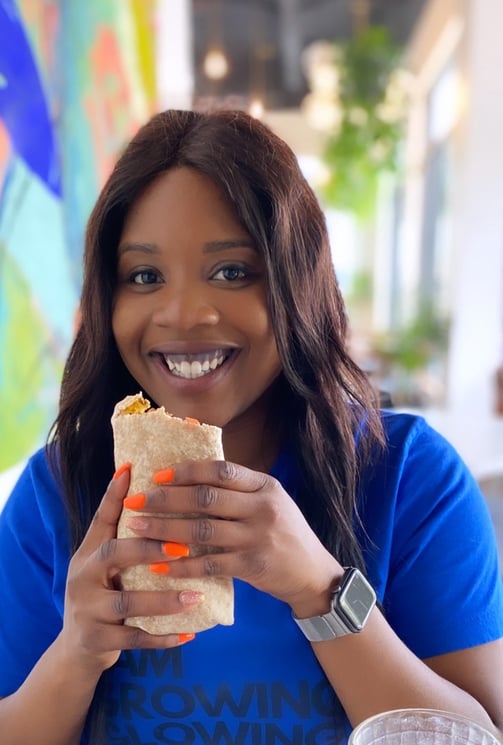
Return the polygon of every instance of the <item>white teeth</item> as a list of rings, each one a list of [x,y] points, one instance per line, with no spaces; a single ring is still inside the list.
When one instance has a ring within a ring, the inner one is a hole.
[[[169,369],[174,375],[188,379],[194,379],[203,376],[216,369],[225,361],[226,357],[222,349],[216,352],[194,355],[163,355],[166,363]]]

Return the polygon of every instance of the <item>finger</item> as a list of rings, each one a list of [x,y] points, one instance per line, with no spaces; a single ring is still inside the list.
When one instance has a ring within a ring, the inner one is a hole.
[[[153,476],[153,482],[157,484],[169,483],[173,485],[187,485],[206,484],[242,492],[255,492],[261,490],[274,481],[269,475],[253,470],[229,461],[207,461],[185,461],[177,465],[172,469],[166,469],[156,472]]]
[[[190,590],[182,591],[169,590],[165,591],[157,590],[128,591],[116,590],[103,593],[96,611],[96,617],[105,623],[118,623],[133,617],[146,617],[172,615],[189,611],[196,608],[204,599],[204,593]]]
[[[182,579],[210,577],[234,577],[252,583],[257,583],[266,573],[270,567],[264,553],[251,549],[247,551],[215,552],[194,557],[186,558],[170,563],[169,576],[177,580]]]
[[[130,464],[125,463],[116,473],[110,482],[85,536],[82,542],[81,547],[85,552],[90,553],[95,550],[105,541],[115,537],[117,530],[117,524],[123,508],[123,501],[128,491],[130,476]]]
[[[137,627],[124,625],[116,628],[117,638],[114,642],[114,646],[122,650],[135,649],[160,649],[177,647],[194,639],[195,633],[181,631],[176,634],[159,635],[149,633]]]
[[[170,517],[206,514],[218,519],[229,520],[242,520],[247,518],[256,510],[259,499],[257,493],[254,497],[250,497],[250,492],[233,491],[204,483],[197,483],[189,486],[172,486],[158,487],[141,494],[132,495],[124,501],[124,506],[132,517],[136,512],[147,513],[163,513]]]
[[[147,512],[138,517],[133,515],[125,519],[126,526],[132,530],[140,537],[144,536],[162,543],[174,543],[175,547],[181,544],[186,545],[215,546],[227,549],[231,549],[243,546],[246,540],[247,526],[236,520],[213,519],[205,516],[172,519],[164,517],[150,516]],[[164,553],[170,558],[169,546],[163,548]],[[176,551],[172,551],[173,559],[177,555]]]
[[[109,539],[100,544],[94,553],[89,556],[86,563],[90,577],[94,577],[94,581],[100,581],[104,586],[108,586],[110,580],[128,567],[140,565],[149,565],[153,563],[179,558],[180,552],[176,557],[164,542],[140,537],[131,538]]]
[[[278,481],[269,475],[248,469],[227,461],[188,461],[169,469],[167,475],[168,485],[158,487],[143,493],[128,496],[124,503],[124,507],[132,511],[153,512],[182,515],[189,513],[205,513],[224,520],[244,520],[257,511],[259,505],[272,504],[271,493],[278,495],[282,488]],[[154,477],[159,481],[159,475],[162,471]]]
[[[178,646],[194,639],[196,634],[181,629],[178,633],[162,634],[151,634],[136,626],[123,624],[98,626],[93,635],[96,643],[92,646],[98,654],[112,650],[172,648]]]

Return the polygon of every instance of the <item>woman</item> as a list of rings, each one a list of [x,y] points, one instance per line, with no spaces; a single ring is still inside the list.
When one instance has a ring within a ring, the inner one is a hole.
[[[81,324],[66,366],[53,442],[30,460],[0,519],[1,605],[11,609],[0,620],[0,725],[4,744],[35,741],[41,745],[72,745],[86,739],[96,745],[101,718],[107,744],[143,743],[343,743],[352,727],[375,712],[402,707],[430,707],[460,712],[490,728],[503,726],[503,598],[491,523],[476,484],[451,447],[420,418],[377,410],[371,385],[346,351],[346,313],[333,270],[323,215],[289,148],[262,124],[240,112],[199,113],[170,111],[155,116],[129,144],[99,198],[88,225]],[[139,390],[174,414],[222,426],[226,462],[184,463],[154,479],[152,492],[128,497],[126,505],[150,513],[197,513],[197,518],[132,517],[128,524],[139,537],[115,541],[116,527],[129,484],[128,463],[113,471],[110,418],[116,401]],[[192,592],[121,593],[115,580],[122,567],[145,563],[179,578],[216,574],[235,578],[236,622],[201,633],[154,636],[123,624],[124,617],[177,612],[197,607],[202,597]],[[212,560],[183,554],[188,543],[220,546]]]

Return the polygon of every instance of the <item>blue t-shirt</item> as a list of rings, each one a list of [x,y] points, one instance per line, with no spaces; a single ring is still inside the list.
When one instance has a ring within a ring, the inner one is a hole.
[[[108,745],[323,745],[345,741],[350,727],[335,695],[304,636],[292,620],[289,606],[235,579],[235,625],[227,627],[220,626],[197,635],[195,640],[173,650],[125,651],[107,675]],[[383,412],[389,450],[361,479],[358,496],[363,527],[359,531],[369,579],[374,586],[391,627],[417,656],[425,658],[489,642],[503,636],[503,593],[491,518],[476,483],[452,447],[421,418],[392,412]],[[69,559],[68,532],[62,498],[47,465],[43,450],[32,456],[0,517],[0,697],[14,692],[61,629],[65,583]],[[294,499],[297,477],[294,456],[285,450],[271,471]]]

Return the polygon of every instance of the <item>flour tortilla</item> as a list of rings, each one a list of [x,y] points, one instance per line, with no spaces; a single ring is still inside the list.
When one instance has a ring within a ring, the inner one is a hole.
[[[125,398],[116,405],[111,419],[114,437],[114,455],[116,468],[125,462],[131,462],[131,479],[128,494],[143,492],[153,488],[152,476],[155,472],[185,460],[224,460],[220,428],[172,416],[162,407],[155,409],[150,408],[150,402],[140,394]],[[125,620],[126,624],[141,628],[152,634],[183,633],[197,632],[211,628],[217,624],[232,625],[234,621],[234,602],[233,583],[231,578],[217,577],[177,579],[151,573],[147,564],[128,568],[120,573],[122,586],[124,590],[164,590],[169,589],[203,591],[205,600],[190,611],[169,615],[146,617],[130,617]],[[118,524],[118,538],[138,536],[125,525],[126,516],[145,514],[141,511],[124,509]],[[191,547],[191,556],[218,550],[218,548]],[[169,519],[169,515],[163,513],[162,517]]]

